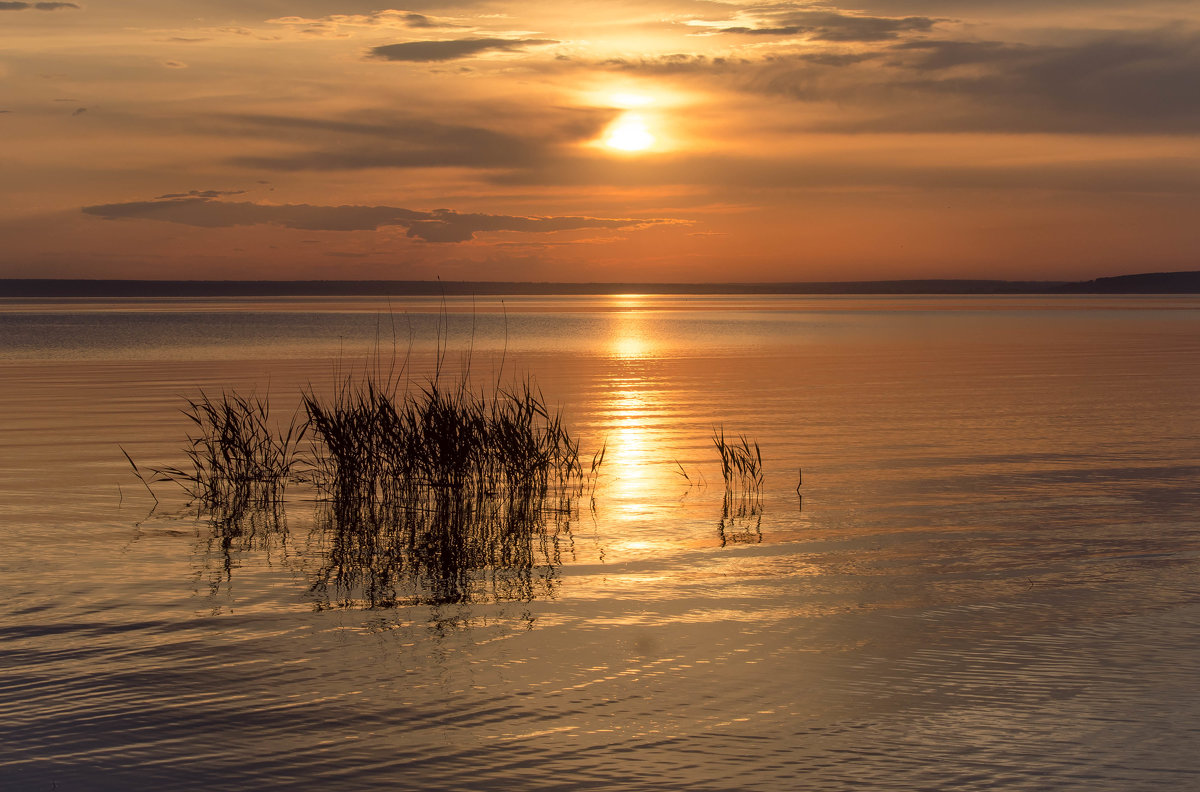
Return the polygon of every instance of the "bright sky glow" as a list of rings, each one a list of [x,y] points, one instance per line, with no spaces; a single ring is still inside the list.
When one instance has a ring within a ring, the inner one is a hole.
[[[1116,5],[1110,0],[1036,4],[967,0],[733,3],[670,0],[569,6],[537,0],[451,0],[409,9],[356,0],[292,0],[249,0],[208,2],[108,0],[102,3],[0,3],[0,134],[4,147],[0,216],[0,277],[415,279],[653,282],[954,278],[1083,279],[1130,272],[1195,269],[1200,255],[1194,208],[1199,201],[1200,5],[1172,0]]]
[[[611,94],[610,98],[613,105],[620,108],[629,109],[644,107],[652,104],[656,101],[652,97],[641,94],[622,92]]]

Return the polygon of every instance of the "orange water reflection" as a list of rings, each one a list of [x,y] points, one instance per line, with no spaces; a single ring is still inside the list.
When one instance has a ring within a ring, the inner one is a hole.
[[[650,423],[650,403],[645,393],[630,388],[625,390],[614,390],[606,407],[610,422],[609,444],[606,459],[607,472],[611,477],[607,482],[605,494],[615,505],[613,517],[620,522],[628,522],[649,516],[653,512],[654,492],[654,461],[649,441],[652,429]]]
[[[644,299],[638,295],[613,296],[609,331],[605,343],[611,365],[605,379],[600,411],[607,434],[607,449],[600,500],[603,517],[613,529],[610,549],[638,557],[653,556],[679,543],[668,516],[678,512],[682,478],[674,471],[672,457],[674,406],[664,402],[656,340],[649,330],[648,312],[640,307]]]

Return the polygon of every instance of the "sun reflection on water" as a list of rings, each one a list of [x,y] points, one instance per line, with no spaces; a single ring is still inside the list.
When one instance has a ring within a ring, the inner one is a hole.
[[[649,402],[644,392],[629,389],[614,392],[606,410],[611,422],[606,463],[608,472],[612,475],[606,488],[608,497],[615,507],[613,516],[622,523],[645,517],[650,511],[655,496],[652,470],[653,464],[648,425]],[[626,380],[626,386],[636,388],[640,380]]]
[[[622,337],[616,339],[612,344],[612,356],[623,359],[640,359],[646,357],[649,351],[650,347],[645,339],[637,337]]]
[[[609,519],[626,529],[654,528],[654,533],[623,534],[617,544],[620,549],[639,555],[647,555],[662,547],[662,521],[657,518],[666,504],[670,504],[669,458],[663,448],[664,436],[671,432],[666,424],[668,407],[662,401],[660,387],[654,374],[655,340],[649,332],[639,294],[613,296],[613,306],[621,310],[612,315],[607,344],[609,357],[615,363],[606,384],[602,414],[607,418],[608,448],[605,464],[606,480],[604,494]]]

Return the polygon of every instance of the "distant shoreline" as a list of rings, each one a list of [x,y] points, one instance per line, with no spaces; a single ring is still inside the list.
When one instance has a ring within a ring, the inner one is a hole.
[[[694,295],[736,294],[753,295],[783,294],[794,295],[915,295],[1154,294],[1200,294],[1200,271],[1181,272],[1136,274],[1073,282],[931,279],[825,282],[749,283],[548,283],[537,282],[336,280],[246,281],[76,279],[0,279],[0,298],[206,297],[336,296],[595,295],[625,294]]]

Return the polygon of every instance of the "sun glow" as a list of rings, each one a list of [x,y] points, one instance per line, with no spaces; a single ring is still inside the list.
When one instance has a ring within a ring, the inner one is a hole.
[[[618,92],[610,95],[609,98],[613,106],[624,109],[632,109],[646,106],[654,103],[654,98],[643,94],[628,92]]]
[[[611,148],[628,152],[643,151],[650,148],[655,142],[655,138],[650,132],[645,120],[639,113],[625,113],[609,129],[604,140],[605,145]]]

